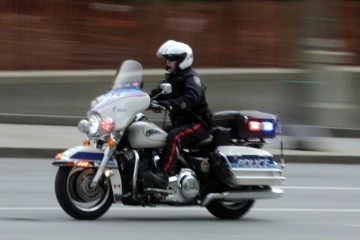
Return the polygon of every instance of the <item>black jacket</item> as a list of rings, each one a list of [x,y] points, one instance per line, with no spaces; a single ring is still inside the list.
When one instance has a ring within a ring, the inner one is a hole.
[[[202,123],[194,114],[203,120],[207,124],[211,124],[212,115],[207,103],[205,94],[207,87],[205,83],[197,73],[190,67],[184,70],[175,73],[165,74],[165,79],[159,83],[170,83],[172,86],[172,93],[165,95],[161,95],[155,100],[160,101],[168,101],[172,107],[172,111],[170,112],[170,116],[173,126],[178,126],[189,123]],[[152,97],[161,92],[160,86],[154,89],[148,94]]]

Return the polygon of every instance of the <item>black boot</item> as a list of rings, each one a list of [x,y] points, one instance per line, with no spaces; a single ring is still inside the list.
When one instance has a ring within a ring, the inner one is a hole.
[[[145,172],[143,175],[144,180],[152,184],[153,184],[159,188],[166,189],[168,185],[169,181],[169,177],[167,173],[163,172],[155,173],[148,171],[150,172]]]

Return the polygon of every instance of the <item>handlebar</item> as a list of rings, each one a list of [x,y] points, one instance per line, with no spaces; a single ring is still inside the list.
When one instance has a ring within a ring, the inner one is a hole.
[[[158,104],[157,105],[157,101],[151,101],[149,108],[151,110],[154,112],[159,113],[162,111],[166,111],[166,108]]]

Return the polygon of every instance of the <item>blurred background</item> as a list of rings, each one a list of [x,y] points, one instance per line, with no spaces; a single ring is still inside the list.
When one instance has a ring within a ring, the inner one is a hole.
[[[110,83],[117,67],[126,59],[135,59],[143,64],[144,69],[158,69],[156,74],[143,74],[148,84],[144,88],[147,92],[160,81],[164,73],[163,62],[156,57],[155,52],[161,44],[169,39],[185,42],[191,46],[194,52],[194,67],[209,84],[208,97],[213,111],[229,109],[251,109],[273,113],[279,116],[284,125],[284,134],[293,136],[360,137],[359,93],[360,35],[360,0],[197,0],[82,0],[0,0],[0,9],[0,114],[3,123],[53,124],[74,126],[80,118],[86,114],[91,99],[103,93]]]
[[[1,46],[0,70],[40,70],[103,69],[116,68],[122,60],[130,58],[140,59],[145,68],[159,68],[159,63],[154,57],[154,52],[165,39],[175,39],[186,42],[193,48],[196,55],[195,68],[216,67],[247,68],[264,67],[299,68],[299,48],[306,38],[323,38],[342,41],[341,50],[356,53],[360,50],[359,37],[360,1],[351,0],[171,0],[21,0],[1,0],[0,5]],[[351,65],[359,65],[360,58],[357,56]]]

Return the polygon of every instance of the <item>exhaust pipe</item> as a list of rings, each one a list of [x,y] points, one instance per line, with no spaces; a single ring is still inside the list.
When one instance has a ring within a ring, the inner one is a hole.
[[[203,207],[207,205],[213,200],[228,200],[232,201],[241,200],[262,199],[267,199],[278,198],[283,196],[283,192],[281,189],[273,188],[274,189],[266,190],[262,190],[235,192],[234,192],[212,193],[208,194],[199,206]]]

